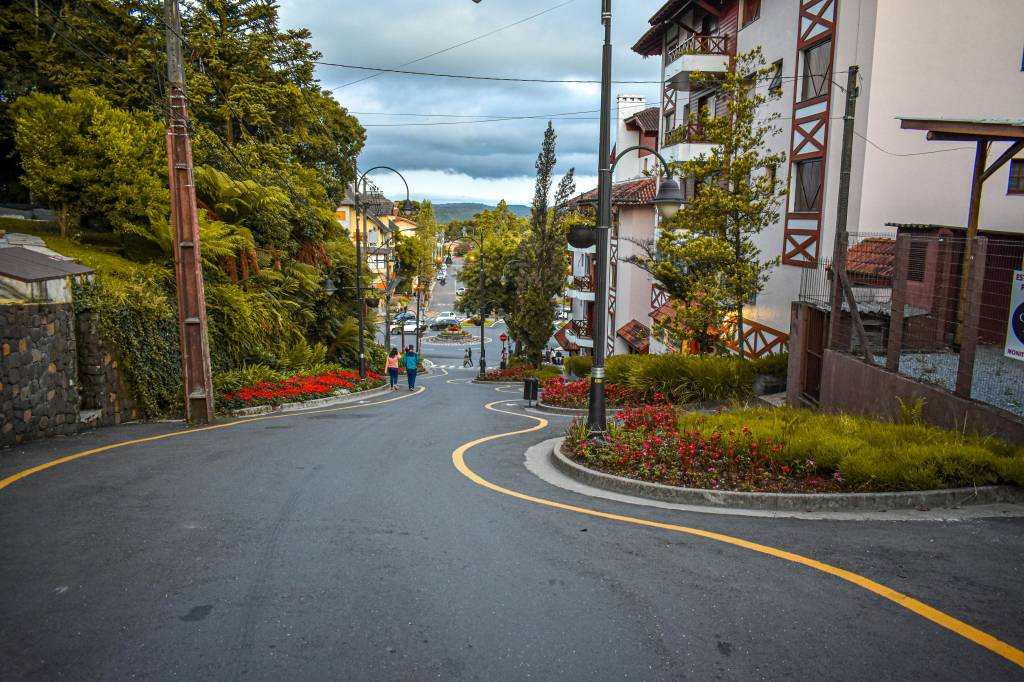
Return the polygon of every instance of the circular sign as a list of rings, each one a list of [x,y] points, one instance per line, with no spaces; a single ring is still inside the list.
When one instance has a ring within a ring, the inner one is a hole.
[[[1020,343],[1024,344],[1024,302],[1013,311],[1012,322],[1012,329],[1014,334]]]
[[[508,341],[508,337],[506,334],[502,334],[499,336],[499,340],[503,342],[504,342]]]

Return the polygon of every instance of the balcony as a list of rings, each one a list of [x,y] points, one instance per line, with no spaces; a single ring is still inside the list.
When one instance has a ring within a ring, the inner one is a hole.
[[[699,124],[692,122],[687,124],[682,124],[665,134],[662,150],[663,155],[670,162],[683,162],[693,160],[702,154],[709,157],[713,145],[705,141],[703,137],[703,132]]]
[[[716,36],[693,34],[668,53],[666,57],[665,78],[667,82],[671,82],[678,91],[690,91],[690,72],[713,73],[724,73],[728,70],[729,60],[729,37],[724,35]]]
[[[566,336],[569,341],[581,347],[593,348],[592,334],[589,321],[585,320],[571,320],[569,324],[566,328]]]
[[[570,279],[567,290],[567,294],[569,297],[584,301],[595,301],[595,296],[593,280],[590,276],[577,276]]]

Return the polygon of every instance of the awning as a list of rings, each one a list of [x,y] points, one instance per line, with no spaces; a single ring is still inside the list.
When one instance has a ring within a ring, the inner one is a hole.
[[[626,343],[638,353],[643,354],[648,353],[649,349],[650,333],[650,329],[638,321],[633,319],[617,330],[617,335],[627,342]]]

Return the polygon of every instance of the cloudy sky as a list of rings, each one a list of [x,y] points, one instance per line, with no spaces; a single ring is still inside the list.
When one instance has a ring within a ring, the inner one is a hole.
[[[428,198],[436,202],[477,201],[492,204],[503,198],[512,203],[529,204],[533,195],[534,165],[548,115],[564,114],[554,119],[558,140],[559,174],[575,166],[580,191],[596,185],[599,91],[597,84],[549,84],[470,80],[387,74],[350,85],[374,72],[319,65],[317,74],[323,85],[367,127],[368,139],[359,166],[390,165],[404,172],[414,198]],[[313,45],[323,53],[323,62],[393,68],[555,7],[544,15],[403,68],[410,70],[456,74],[545,79],[599,79],[601,51],[600,0],[483,0],[479,5],[469,0],[378,0],[354,3],[349,0],[281,0],[281,22],[284,27],[309,27],[313,33]],[[658,62],[635,55],[629,48],[648,26],[647,20],[664,0],[618,0],[613,3],[614,79],[655,81],[658,77]],[[657,84],[614,85],[613,94],[644,94],[652,104],[658,101]],[[392,197],[401,193],[401,181],[389,174],[373,175],[374,181]],[[515,116],[537,116],[541,118],[478,123],[466,121]]]

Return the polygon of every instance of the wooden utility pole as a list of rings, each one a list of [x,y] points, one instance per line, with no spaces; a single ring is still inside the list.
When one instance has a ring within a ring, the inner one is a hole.
[[[177,0],[164,0],[168,70],[169,120],[166,137],[168,161],[171,214],[173,227],[175,267],[179,314],[179,328],[182,359],[185,415],[188,422],[211,423],[214,417],[211,370],[208,344],[206,311],[190,137],[188,130],[188,115],[181,38],[180,18]]]
[[[852,162],[856,101],[858,94],[857,81],[859,66],[851,65],[848,70],[841,155],[836,224],[832,264],[833,276],[830,306],[829,331],[827,348],[838,349],[838,338],[842,313],[842,304],[844,293],[853,293],[846,280],[846,266],[849,241],[847,229]],[[849,306],[857,331],[860,332],[860,322],[855,302],[850,294]],[[869,350],[866,346],[862,349],[870,363]],[[862,346],[866,340],[861,333]]]

